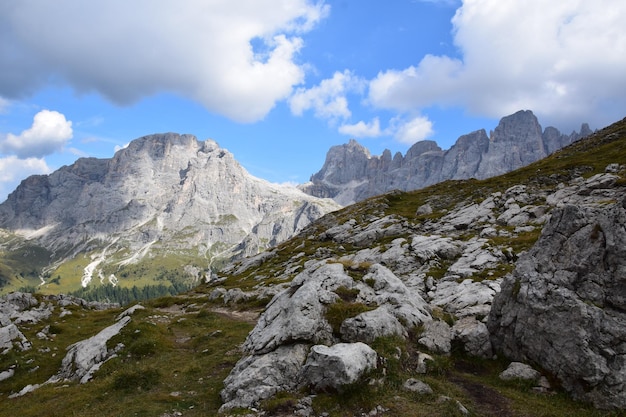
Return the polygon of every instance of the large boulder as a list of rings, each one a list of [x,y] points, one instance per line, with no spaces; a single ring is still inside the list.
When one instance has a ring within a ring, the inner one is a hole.
[[[406,330],[398,320],[384,307],[380,307],[374,310],[362,313],[352,318],[346,319],[342,324],[340,328],[341,340],[353,342],[359,341],[369,343],[373,342],[376,338],[381,337],[395,335],[406,336]]]
[[[504,279],[501,292],[495,297],[488,324],[494,347],[512,360],[535,363],[558,378],[565,389],[578,399],[590,401],[599,408],[626,408],[626,292],[626,200],[622,202],[591,207],[568,206],[553,211],[552,217],[535,246],[520,258],[512,275]]]
[[[254,406],[260,401],[269,398],[280,391],[286,391],[296,388],[298,375],[307,356],[308,346],[303,343],[279,347],[275,351],[265,354],[248,356],[239,361],[224,383],[225,388],[221,392],[221,397],[224,402],[219,411],[224,411],[235,408],[244,408]]]
[[[355,343],[340,343],[332,346],[316,345],[312,347],[305,364],[301,371],[301,384],[318,391],[331,390],[340,390],[343,386],[357,382],[367,372],[376,368],[377,364],[377,353],[369,346],[361,342]]]
[[[423,332],[422,332],[418,341],[419,344],[434,353],[449,354],[451,350],[452,332],[450,327],[446,322],[438,320],[433,320],[433,321],[425,323]]]
[[[332,340],[332,328],[325,319],[324,313],[327,305],[336,301],[340,298],[333,291],[342,286],[350,287],[354,284],[352,278],[346,274],[341,264],[321,262],[309,265],[307,269],[295,277],[288,289],[274,297],[260,317],[258,323],[248,336],[244,344],[244,350],[254,354],[269,353],[283,344],[298,342],[323,343]]]
[[[452,328],[452,331],[455,339],[461,342],[466,353],[472,356],[487,358],[491,358],[493,355],[489,332],[486,325],[472,317],[465,317],[457,321]]]

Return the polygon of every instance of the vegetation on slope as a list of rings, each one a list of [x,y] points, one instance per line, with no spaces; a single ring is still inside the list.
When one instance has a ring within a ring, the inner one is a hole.
[[[109,324],[122,309],[99,312],[67,307],[73,314],[61,318],[56,313],[47,321],[24,327],[23,332],[34,348],[24,353],[12,351],[0,357],[0,371],[15,365],[16,376],[0,383],[0,416],[68,416],[116,416],[120,415],[159,416],[173,415],[194,416],[216,415],[221,402],[219,395],[223,381],[242,354],[238,348],[254,324],[255,316],[267,298],[226,305],[211,296],[217,284],[226,290],[239,288],[245,291],[287,283],[296,275],[306,261],[315,257],[338,258],[359,249],[346,244],[338,245],[331,240],[309,238],[352,219],[361,225],[384,216],[395,216],[414,229],[436,222],[445,213],[462,204],[480,201],[495,192],[502,192],[513,185],[524,184],[533,189],[551,189],[580,175],[586,177],[602,172],[609,163],[626,163],[626,124],[624,120],[539,162],[506,175],[486,180],[449,181],[409,193],[395,192],[373,198],[328,215],[306,228],[301,234],[256,258],[235,263],[222,273],[220,281],[201,285],[183,294],[156,299],[146,303],[146,309],[137,311],[129,325],[110,344],[124,343],[125,347],[118,357],[107,362],[89,383],[50,384],[20,398],[9,399],[8,395],[28,385],[44,382],[58,370],[67,345],[94,335]],[[428,374],[420,377],[438,393],[450,397],[451,401],[441,401],[438,395],[421,396],[401,389],[402,382],[415,375],[417,330],[406,340],[394,337],[377,339],[372,345],[381,357],[381,366],[363,382],[336,393],[319,393],[311,404],[317,415],[354,416],[379,408],[383,416],[460,416],[457,400],[476,416],[617,416],[621,414],[599,411],[571,400],[556,385],[555,394],[548,395],[535,392],[528,385],[502,382],[497,376],[507,366],[506,362],[470,358],[454,349],[451,356],[434,355]],[[304,393],[282,393],[263,404],[269,415],[293,415],[295,405]],[[539,232],[526,232],[496,244],[508,244],[518,253],[532,246]],[[1,274],[11,274],[20,269],[15,253],[3,253]],[[351,295],[345,290],[336,315],[347,316],[366,307],[352,307]],[[369,265],[355,263],[344,265],[355,279],[362,278]],[[47,340],[37,338],[36,333],[49,324],[51,337]],[[417,208],[427,203],[433,208],[432,214],[416,215]],[[386,245],[398,235],[376,240],[371,246]],[[147,263],[144,270],[137,269],[137,277],[153,272]],[[490,271],[500,275],[507,272],[506,265],[502,271]]]

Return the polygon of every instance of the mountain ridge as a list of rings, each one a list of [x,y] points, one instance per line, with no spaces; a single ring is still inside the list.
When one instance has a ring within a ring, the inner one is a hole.
[[[482,129],[460,136],[448,150],[442,150],[436,142],[429,140],[419,141],[409,148],[404,156],[398,151],[393,157],[388,149],[379,156],[372,156],[369,151],[352,138],[347,144],[332,147],[328,152],[324,165],[318,172],[312,175],[309,182],[300,186],[303,191],[315,196],[332,198],[344,206],[394,189],[409,191],[451,179],[486,178],[506,173],[547,156],[557,150],[591,133],[588,124],[582,123],[580,131],[566,136],[553,127],[547,127],[543,132],[535,115],[529,110],[521,110],[513,114],[502,118],[496,128],[489,135]]]
[[[133,141],[109,159],[83,158],[48,175],[33,176],[25,179],[0,207],[0,227],[48,250],[56,262],[72,258],[82,253],[88,253],[92,262],[114,258],[105,276],[115,272],[116,267],[139,260],[153,251],[167,252],[178,251],[185,252],[198,258],[195,266],[202,269],[210,268],[215,260],[256,253],[285,239],[317,217],[339,207],[333,201],[317,199],[292,188],[280,186],[251,176],[230,153],[211,140],[199,141],[195,136],[169,133],[144,136]],[[57,266],[52,262],[49,268],[53,273]]]

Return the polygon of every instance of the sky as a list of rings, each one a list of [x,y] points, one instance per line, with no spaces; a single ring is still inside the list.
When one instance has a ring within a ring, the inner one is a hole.
[[[533,110],[543,127],[553,126],[568,134],[586,122],[595,130],[626,117],[626,2],[620,0],[240,0],[58,0],[0,1],[0,202],[28,175],[47,174],[82,157],[109,158],[135,138],[161,132],[191,133],[201,140],[211,139],[230,152],[253,175],[277,183],[304,183],[322,167],[328,148],[355,139],[377,156],[385,149],[403,153],[418,140],[433,140],[446,150],[462,135],[480,129],[493,130],[501,118],[520,110]]]

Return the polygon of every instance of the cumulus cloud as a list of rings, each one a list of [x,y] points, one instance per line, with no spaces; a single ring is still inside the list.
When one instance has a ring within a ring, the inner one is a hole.
[[[39,158],[50,154],[63,148],[73,134],[71,121],[67,121],[64,115],[56,111],[42,110],[34,116],[33,124],[30,128],[25,130],[18,135],[9,133],[0,138],[0,151],[7,154],[14,154],[21,158],[37,157]]]
[[[320,2],[313,3],[309,0],[245,0],[234,2],[226,0],[184,0],[155,4],[151,0],[86,2],[82,0],[35,0],[26,2],[0,2],[0,61],[13,63],[0,73],[0,94],[10,98],[24,96],[51,78],[67,82],[80,92],[96,91],[117,104],[128,104],[161,91],[167,91],[199,101],[209,110],[242,122],[252,122],[263,118],[277,102],[290,96],[293,87],[303,82],[305,70],[294,60],[303,43],[301,36],[327,15],[329,8]]]
[[[15,189],[21,179],[31,175],[42,174],[47,174],[51,172],[51,170],[43,159],[35,158],[31,158],[21,159],[16,156],[12,155],[11,156],[0,158],[0,202],[4,201],[9,193]]]
[[[306,111],[312,109],[317,117],[333,120],[349,118],[352,114],[349,109],[347,95],[352,92],[362,92],[364,85],[364,81],[355,75],[351,71],[345,70],[342,72],[335,72],[332,78],[323,80],[318,85],[308,89],[304,88],[298,88],[289,100],[290,108],[293,114],[297,115],[301,115]]]
[[[377,107],[405,111],[415,111],[431,106],[463,106],[471,113],[495,118],[522,109],[532,109],[540,118],[557,126],[578,127],[583,120],[600,127],[623,117],[626,106],[626,41],[626,3],[609,0],[582,0],[574,2],[546,2],[542,0],[515,1],[485,0],[465,0],[452,19],[454,42],[460,53],[460,58],[428,55],[415,65],[404,69],[391,69],[382,72],[369,83],[369,102]]]
[[[421,116],[416,116],[407,121],[397,118],[391,121],[393,134],[396,140],[402,143],[411,145],[417,142],[428,138],[434,133],[432,122],[427,117]]]
[[[345,124],[339,127],[339,132],[346,135],[353,137],[353,138],[378,137],[382,135],[384,131],[381,131],[379,118],[374,118],[370,123],[366,123],[362,121],[360,121],[355,124]]]

